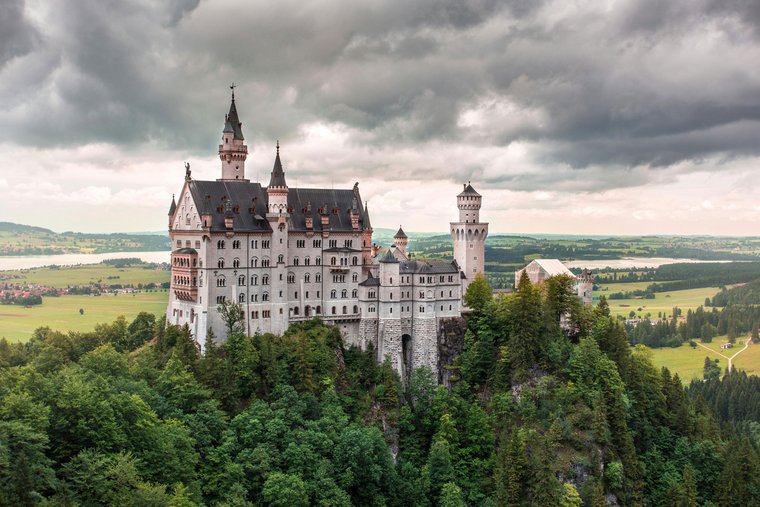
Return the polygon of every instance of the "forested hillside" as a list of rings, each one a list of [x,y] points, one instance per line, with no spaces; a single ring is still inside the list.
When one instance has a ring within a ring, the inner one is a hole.
[[[629,348],[624,327],[610,317],[605,303],[589,311],[571,294],[571,279],[557,276],[539,289],[524,279],[514,294],[493,299],[483,278],[472,284],[466,299],[472,309],[464,351],[452,368],[453,387],[437,386],[429,369],[414,370],[405,390],[388,363],[376,365],[373,352],[346,348],[337,329],[315,321],[292,326],[284,336],[242,334],[236,305],[224,306],[228,338],[222,347],[209,342],[201,356],[186,330],[166,325],[147,314],[97,327],[93,332],[61,334],[42,327],[27,344],[0,343],[0,505],[343,506],[353,505],[424,506],[496,505],[501,506],[743,506],[760,504],[757,410],[731,410],[760,398],[758,381],[715,380],[684,390],[678,377],[652,366],[647,348]]]

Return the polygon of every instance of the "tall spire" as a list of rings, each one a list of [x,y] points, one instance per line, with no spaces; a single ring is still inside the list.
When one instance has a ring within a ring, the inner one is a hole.
[[[234,134],[234,139],[239,140],[244,140],[242,129],[242,124],[239,120],[238,114],[236,108],[234,89],[236,86],[233,82],[230,87],[231,91],[231,102],[229,111],[225,118],[225,126],[223,132],[230,132]]]
[[[177,206],[176,205],[175,196],[173,193],[172,198],[172,200],[168,214],[170,217],[174,215]]]
[[[270,179],[269,187],[287,187],[285,177],[280,158],[279,149],[279,141],[277,141],[276,148],[276,157]]]

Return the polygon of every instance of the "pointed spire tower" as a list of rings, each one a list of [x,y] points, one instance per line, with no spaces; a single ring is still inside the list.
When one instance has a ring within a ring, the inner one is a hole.
[[[267,214],[281,217],[287,214],[288,204],[288,187],[286,181],[285,176],[280,157],[280,152],[279,141],[277,141],[276,150],[276,156],[270,177],[270,181],[267,190],[269,210]]]
[[[230,87],[232,91],[230,108],[225,118],[225,123],[223,131],[222,142],[219,146],[219,156],[222,163],[222,175],[221,180],[230,180],[247,181],[245,178],[245,162],[248,152],[248,148],[244,141],[242,130],[242,124],[239,119],[236,107],[234,91],[235,86],[234,82]]]
[[[405,256],[407,255],[406,253],[408,240],[408,236],[406,234],[400,225],[398,232],[394,236],[394,244],[399,251]]]

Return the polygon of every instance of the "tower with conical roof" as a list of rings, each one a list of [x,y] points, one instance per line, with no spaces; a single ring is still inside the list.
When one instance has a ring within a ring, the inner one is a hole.
[[[288,206],[288,189],[280,157],[280,151],[279,142],[276,144],[276,156],[267,189],[267,211],[266,218],[271,228],[271,264],[272,268],[271,287],[272,318],[271,316],[272,332],[282,334],[287,330],[289,317],[287,285],[285,278],[289,262],[288,236],[289,238],[288,224],[290,217],[290,210]]]
[[[234,84],[231,86],[232,92],[231,102],[229,111],[225,117],[225,123],[222,138],[222,144],[219,145],[219,155],[222,165],[222,171],[221,180],[241,181],[246,181],[245,176],[245,162],[248,152],[248,148],[244,141],[242,130],[242,124],[239,119],[236,107],[234,91]]]
[[[406,251],[407,251],[408,236],[406,234],[400,225],[398,232],[394,236],[394,244],[399,251],[406,257],[407,255]]]
[[[481,223],[479,215],[483,197],[468,183],[463,185],[463,191],[457,195],[457,204],[459,211],[459,221],[450,223],[450,232],[452,237],[454,249],[454,258],[460,269],[462,285],[462,296],[464,296],[467,288],[477,274],[484,272],[484,246],[488,231],[488,223]]]

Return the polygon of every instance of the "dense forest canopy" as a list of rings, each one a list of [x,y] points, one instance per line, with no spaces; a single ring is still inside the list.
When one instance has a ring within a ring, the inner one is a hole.
[[[284,336],[242,334],[235,305],[223,306],[227,325],[226,343],[218,347],[211,336],[200,355],[187,329],[170,326],[145,313],[128,323],[123,318],[88,333],[60,333],[41,327],[25,345],[0,341],[0,505],[297,506],[313,505],[460,506],[743,506],[760,504],[759,474],[760,414],[746,407],[760,405],[760,382],[737,373],[684,387],[677,375],[654,367],[647,347],[630,347],[624,326],[610,316],[605,300],[593,309],[584,308],[572,293],[572,279],[557,276],[538,288],[525,279],[514,294],[492,298],[483,277],[472,284],[467,296],[471,309],[463,352],[452,366],[452,387],[438,386],[430,369],[415,369],[404,387],[388,363],[376,364],[374,350],[347,349],[338,330],[316,320],[292,326]]]

